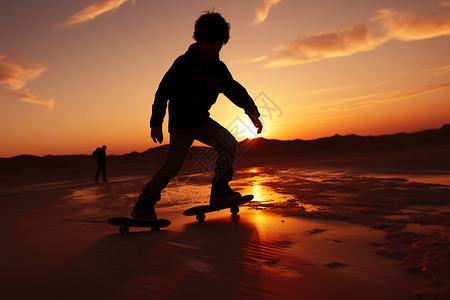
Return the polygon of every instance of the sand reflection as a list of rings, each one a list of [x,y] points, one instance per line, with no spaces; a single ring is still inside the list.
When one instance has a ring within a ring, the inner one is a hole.
[[[268,168],[253,168],[249,169],[245,169],[237,172],[237,179],[233,181],[233,185],[238,187],[241,194],[250,194],[254,195],[254,200],[247,205],[257,209],[261,209],[273,207],[295,207],[307,211],[316,211],[321,209],[320,206],[309,203],[305,203],[298,199],[295,199],[296,197],[294,193],[290,194],[285,192],[281,193],[276,189],[277,185],[287,185],[292,182],[292,179],[281,183],[285,179],[281,176],[291,171],[285,170],[281,170],[279,171]],[[314,180],[322,180],[323,178],[320,179],[314,175]]]

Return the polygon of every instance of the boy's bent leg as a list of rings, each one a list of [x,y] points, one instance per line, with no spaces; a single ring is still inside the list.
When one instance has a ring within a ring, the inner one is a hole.
[[[215,148],[218,153],[215,168],[215,175],[212,181],[211,198],[211,204],[217,204],[223,202],[230,201],[241,196],[240,193],[234,192],[230,187],[228,183],[231,181],[234,173],[233,166],[237,148],[237,142],[233,135],[229,131],[213,120],[211,119],[202,129],[197,139],[202,142]]]
[[[132,212],[132,216],[135,218],[145,218],[156,219],[156,215],[153,208],[157,201],[159,201],[161,196],[161,192],[176,175],[177,175],[181,168],[195,136],[195,131],[191,130],[174,130],[170,135],[170,142],[168,155],[164,164],[144,187]]]
[[[215,121],[211,119],[201,130],[197,138],[200,142],[213,147],[218,153],[215,168],[215,175],[213,179],[213,183],[227,183],[232,180],[232,177],[234,173],[233,166],[237,148],[237,142],[233,135],[226,129]]]

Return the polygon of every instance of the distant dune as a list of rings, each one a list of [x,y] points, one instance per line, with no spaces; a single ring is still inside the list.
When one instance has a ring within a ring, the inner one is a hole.
[[[336,135],[332,137],[321,138],[313,140],[298,140],[288,141],[268,140],[261,138],[253,140],[246,140],[241,142],[242,145],[251,144],[252,155],[260,155],[303,156],[311,157],[327,155],[352,154],[364,154],[385,151],[425,148],[446,147],[450,146],[450,125],[444,125],[441,129],[429,130],[413,133],[400,133],[392,135],[374,136],[368,136],[348,135],[344,136]]]
[[[450,125],[446,124],[442,128],[412,133],[400,133],[392,135],[374,136],[366,136],[350,135],[342,136],[338,135],[312,140],[295,140],[285,141],[260,138],[240,141],[238,146],[239,152],[237,162],[243,164],[245,160],[253,163],[264,158],[264,163],[298,160],[334,159],[355,159],[363,157],[373,157],[379,155],[387,156],[392,160],[392,155],[397,156],[400,160],[406,158],[401,156],[400,152],[414,154],[417,160],[426,159],[428,155],[436,155],[433,159],[438,160],[443,159],[442,163],[447,167],[449,164],[448,153],[450,153]],[[46,156],[42,157],[27,155],[21,155],[10,158],[0,158],[0,168],[2,172],[15,169],[47,169],[90,166],[95,163],[91,155]],[[134,152],[122,155],[109,155],[107,159],[108,165],[143,164],[161,163],[164,159],[168,150],[168,145],[148,149],[143,153]],[[195,160],[206,151],[207,147],[193,147],[190,151],[187,161],[195,164]],[[444,157],[439,157],[442,153]]]

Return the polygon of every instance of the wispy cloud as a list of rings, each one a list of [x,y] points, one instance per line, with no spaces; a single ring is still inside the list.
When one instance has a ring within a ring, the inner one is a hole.
[[[263,61],[265,61],[268,57],[267,55],[263,55],[263,56],[256,57],[248,59],[244,59],[240,61],[243,63],[255,63]]]
[[[415,97],[437,91],[446,88],[450,87],[450,81],[445,83],[432,85],[421,87],[416,89],[397,92],[391,93],[390,95],[373,94],[365,95],[361,96],[357,96],[334,100],[333,102],[321,107],[316,107],[317,110],[323,111],[345,111],[364,108],[373,106],[378,104],[410,99]]]
[[[275,5],[281,2],[283,0],[261,0],[256,10],[255,18],[254,19],[252,23],[253,25],[257,25],[263,23],[266,19],[271,8]]]
[[[450,81],[445,83],[432,85],[424,87],[419,88],[414,90],[400,92],[393,95],[376,99],[372,101],[370,101],[366,103],[360,103],[359,107],[366,106],[370,106],[381,103],[391,102],[413,98],[422,95],[437,91],[442,89],[450,87]]]
[[[347,91],[360,87],[359,85],[349,85],[347,86],[343,86],[329,87],[321,89],[307,91],[303,93],[303,96],[317,96],[325,94],[332,94],[337,92],[346,91]]]
[[[118,8],[123,4],[130,1],[134,3],[135,0],[102,0],[85,7],[85,8],[69,17],[63,22],[58,25],[65,27],[73,25],[84,22],[89,20],[94,19],[98,16]]]
[[[27,91],[23,92],[12,92],[6,93],[9,95],[16,98],[29,103],[38,104],[48,106],[49,108],[53,108],[55,102],[54,99],[48,98],[50,99],[42,99]]]
[[[413,14],[398,12],[387,9],[388,10],[380,10],[377,15],[373,18],[366,20],[359,24],[331,32],[302,36],[295,41],[280,46],[275,49],[278,53],[268,57],[265,61],[266,66],[278,66],[302,64],[327,58],[349,56],[356,53],[372,50],[390,40],[409,41],[426,39],[450,34],[450,15],[438,17],[420,17]]]
[[[0,55],[0,84],[5,84],[9,86],[9,90],[6,94],[24,101],[32,103],[45,105],[52,108],[54,104],[54,99],[41,99],[28,91],[20,92],[18,90],[22,89],[28,82],[40,76],[46,69],[44,66],[37,64],[24,63],[5,55]]]
[[[5,55],[0,55],[0,84],[8,84],[12,90],[17,90],[23,87],[27,82],[36,78],[42,74],[46,69],[46,68],[40,65],[34,64],[21,63]]]
[[[432,75],[442,75],[450,72],[450,65],[448,65],[444,66],[435,68],[429,69],[424,70],[424,72],[430,72],[434,74]]]

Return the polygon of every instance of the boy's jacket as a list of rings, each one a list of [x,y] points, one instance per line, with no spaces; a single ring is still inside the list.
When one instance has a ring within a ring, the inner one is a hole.
[[[222,93],[236,105],[244,109],[246,114],[251,115],[260,116],[257,108],[254,102],[242,85],[235,81],[224,63],[220,61],[219,56],[207,62],[202,61],[198,54],[198,44],[195,43],[191,45],[186,53],[177,58],[171,67],[164,76],[155,95],[155,99],[152,108],[152,114],[150,122],[151,127],[162,125],[166,110],[168,99],[169,101],[169,131],[176,129],[191,129],[198,128],[205,124],[209,118],[209,110],[216,101],[219,93]]]

